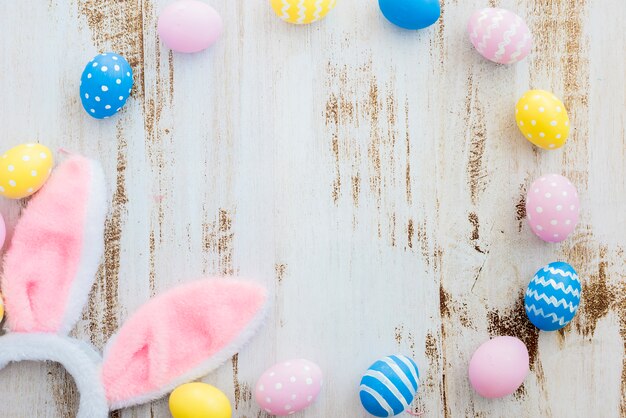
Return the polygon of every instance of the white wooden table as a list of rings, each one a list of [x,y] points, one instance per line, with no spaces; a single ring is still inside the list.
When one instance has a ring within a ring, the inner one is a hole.
[[[365,417],[357,398],[360,374],[377,358],[397,351],[413,356],[422,370],[422,385],[414,407],[427,417],[626,417],[626,285],[624,268],[626,187],[625,141],[626,69],[626,2],[619,0],[444,0],[442,19],[430,29],[414,32],[400,30],[384,20],[374,0],[342,0],[324,21],[304,28],[285,24],[274,15],[266,0],[211,0],[225,20],[225,35],[211,50],[195,55],[171,54],[156,37],[157,14],[169,0],[25,0],[0,2],[0,120],[2,149],[33,140],[100,159],[107,173],[112,201],[106,228],[106,256],[88,307],[73,334],[101,347],[122,322],[154,293],[204,274],[252,277],[272,289],[274,305],[266,326],[240,354],[204,380],[226,391],[234,406],[234,417],[264,417],[252,398],[252,387],[263,370],[277,361],[301,356],[317,362],[325,372],[325,387],[317,403],[299,417]],[[73,417],[77,402],[76,386],[59,366],[21,363],[0,371],[0,417]],[[538,333],[525,319],[520,296],[537,268],[557,258],[571,262],[582,277],[585,295],[576,319],[561,333]],[[536,240],[523,219],[524,188],[540,174],[562,172],[576,184],[582,199],[582,219],[573,237],[558,246]],[[490,335],[517,335],[529,346],[532,372],[516,395],[493,401],[481,399],[469,388],[466,365],[474,349]],[[464,29],[473,10],[490,5],[506,7],[526,17],[536,39],[530,58],[515,66],[496,66],[484,60],[472,49]],[[94,121],[82,111],[77,88],[83,66],[96,52],[115,51],[127,56],[137,76],[133,96],[120,114],[106,121]],[[514,126],[513,104],[529,88],[547,88],[565,100],[575,130],[564,149],[542,153],[525,141]],[[119,417],[169,417],[166,399],[112,415]],[[0,208],[12,227],[24,204],[2,200]]]

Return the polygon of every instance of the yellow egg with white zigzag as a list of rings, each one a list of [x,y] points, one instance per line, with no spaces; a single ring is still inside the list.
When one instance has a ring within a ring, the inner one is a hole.
[[[284,21],[295,24],[307,24],[315,22],[321,19],[336,6],[336,0],[270,0],[271,5],[276,14]]]

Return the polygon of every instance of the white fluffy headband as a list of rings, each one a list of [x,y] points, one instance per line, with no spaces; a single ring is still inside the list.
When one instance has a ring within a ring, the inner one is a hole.
[[[188,283],[154,298],[139,309],[107,343],[103,357],[91,344],[66,336],[82,313],[103,253],[103,227],[107,211],[104,176],[98,164],[83,157],[73,156],[58,167],[44,187],[30,201],[15,229],[14,237],[4,259],[2,290],[5,300],[9,332],[0,338],[0,369],[12,362],[26,360],[59,362],[73,376],[80,394],[78,418],[106,418],[110,410],[144,403],[162,397],[179,385],[206,375],[236,353],[261,324],[266,310],[267,298],[265,289],[253,283],[226,279],[205,279]]]

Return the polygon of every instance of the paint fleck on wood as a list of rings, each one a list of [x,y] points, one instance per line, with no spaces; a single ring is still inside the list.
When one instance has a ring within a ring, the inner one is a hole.
[[[470,234],[470,240],[472,243],[476,252],[483,254],[486,252],[479,247],[480,231],[480,224],[478,216],[475,212],[469,212],[468,219],[472,227],[472,230]]]
[[[246,407],[250,407],[252,402],[253,394],[251,387],[248,383],[240,381],[239,376],[239,355],[237,354],[231,358],[233,376],[234,396],[234,410],[237,411],[244,408],[244,403]]]
[[[404,328],[401,324],[400,326],[396,326],[394,334],[394,338],[397,344],[400,345],[402,342]]]
[[[472,320],[470,317],[467,303],[463,301],[454,298],[441,286],[439,291],[440,295],[440,311],[442,315],[442,318],[458,320],[463,327],[470,328],[474,327]]]
[[[402,183],[397,179],[396,166],[396,143],[400,133],[398,126],[398,114],[404,113],[408,119],[408,107],[402,110],[402,106],[408,106],[408,100],[398,103],[396,91],[396,81],[393,75],[383,80],[376,77],[371,59],[367,59],[360,65],[343,66],[328,64],[326,86],[328,96],[325,102],[323,114],[330,141],[334,174],[331,187],[331,196],[335,205],[339,205],[344,193],[351,198],[351,204],[354,209],[372,204],[377,208],[376,225],[378,238],[389,237],[390,246],[395,246],[397,217],[391,208],[382,208],[388,195],[387,191],[402,186],[409,200],[411,194],[409,153],[404,163],[408,168],[403,169],[405,177]],[[401,135],[409,139],[406,132]],[[410,147],[409,143],[402,147]],[[354,226],[359,222],[355,219]],[[367,156],[364,161],[361,156]]]
[[[280,285],[282,284],[284,279],[287,272],[287,264],[278,263],[276,264],[275,265],[275,276],[277,284]]]
[[[422,411],[426,412],[435,413],[435,411],[426,411],[426,406],[425,399],[437,396],[444,396],[440,386],[440,381],[439,374],[441,371],[441,354],[439,350],[439,344],[438,337],[429,331],[426,335],[424,343],[424,350],[428,364],[426,369],[426,373],[422,373],[420,377],[420,388],[418,394],[418,401],[414,408],[414,412]]]
[[[241,400],[241,385],[239,381],[238,375],[239,371],[238,366],[238,361],[239,357],[237,353],[231,358],[233,373],[234,397],[235,401],[234,406],[235,411],[239,408],[239,404]]]
[[[471,118],[469,124],[469,153],[467,165],[468,183],[472,202],[476,205],[481,193],[485,190],[487,174],[483,162],[487,136],[484,111],[482,105],[478,102],[477,98],[474,97],[471,112]]]
[[[406,201],[409,206],[413,203],[412,191],[411,178],[411,141],[409,129],[409,101],[407,96],[404,107],[405,109],[405,130],[406,128],[405,138],[406,158],[405,162],[406,166],[405,173],[405,185],[406,193],[405,191]]]
[[[518,223],[518,232],[521,232],[523,227],[523,223],[526,217],[526,196],[527,192],[526,188],[526,184],[521,184],[519,191],[519,199],[515,207],[516,211],[516,220]]]
[[[613,293],[607,284],[607,268],[608,260],[606,259],[607,247],[600,248],[600,259],[597,266],[597,273],[592,275],[588,279],[583,278],[582,294],[583,294],[576,323],[576,330],[586,337],[592,338],[599,320],[608,314],[610,308],[613,301]]]
[[[105,222],[104,229],[104,260],[100,268],[96,279],[95,290],[90,294],[89,309],[89,318],[92,343],[101,348],[117,329],[119,324],[118,317],[119,312],[118,291],[118,285],[121,262],[121,242],[126,214],[126,206],[128,202],[126,187],[126,179],[127,159],[126,155],[127,143],[122,131],[120,130],[117,137],[117,160],[115,188],[111,202],[112,207],[110,213]]]
[[[361,180],[360,175],[356,174],[358,175],[353,175],[351,178],[352,192],[352,196],[353,204],[355,208],[359,206],[359,200],[361,185]]]
[[[534,368],[538,354],[538,348],[539,330],[528,320],[524,306],[524,299],[525,289],[523,289],[510,308],[501,310],[493,310],[489,311],[487,317],[489,334],[493,336],[513,336],[519,338],[528,348],[531,370]]]
[[[370,128],[369,137],[369,143],[367,153],[370,165],[369,184],[371,190],[375,197],[378,210],[380,210],[382,203],[382,174],[381,145],[382,141],[379,124],[380,122],[380,114],[382,107],[379,95],[378,82],[375,76],[371,76],[369,83],[368,99],[365,103],[365,114],[369,123]],[[379,224],[379,236],[381,235]]]
[[[145,0],[102,1],[94,0],[78,0],[78,10],[86,18],[92,37],[93,42],[102,53],[109,51],[119,53],[127,59],[133,69],[135,80],[139,80],[134,89],[134,96],[143,97],[144,87],[143,69],[144,49],[144,9],[150,7],[150,3]]]
[[[48,371],[47,375],[49,383],[51,384],[53,396],[55,401],[56,412],[58,417],[74,417],[78,408],[79,393],[72,377],[59,363],[52,363],[48,365]]]
[[[155,268],[156,260],[156,250],[155,235],[154,231],[150,231],[149,242],[149,283],[150,293],[153,297],[155,295],[156,281],[156,266]]]
[[[204,223],[203,228],[203,245],[204,251],[209,257],[209,265],[208,270],[214,274],[226,276],[235,274],[235,270],[233,262],[234,242],[233,219],[235,211],[223,209],[219,209],[216,219]]]

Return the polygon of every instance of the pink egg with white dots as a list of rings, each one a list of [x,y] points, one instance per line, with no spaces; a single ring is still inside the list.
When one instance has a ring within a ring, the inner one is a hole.
[[[528,190],[526,200],[526,211],[528,222],[533,232],[541,239],[548,242],[560,242],[566,239],[574,230],[579,220],[579,213],[580,209],[579,198],[576,188],[566,177],[556,174],[548,174],[535,181]]]
[[[322,371],[315,363],[305,359],[296,359],[278,363],[266,370],[258,380],[255,390],[255,399],[262,409],[267,413],[278,416],[288,416],[300,411],[312,404],[318,396],[322,386]]]

